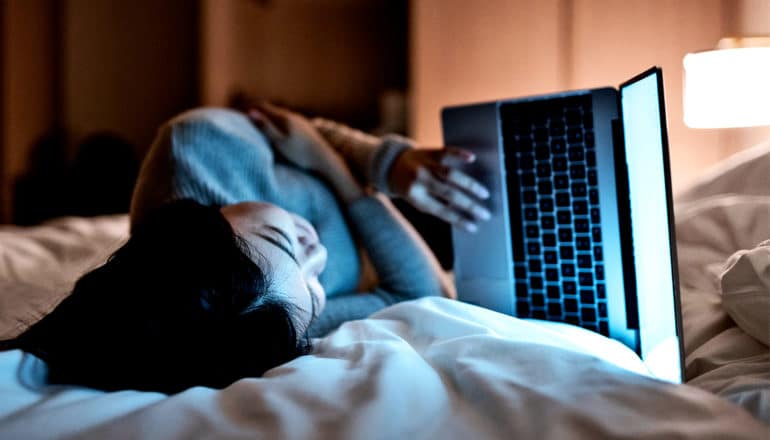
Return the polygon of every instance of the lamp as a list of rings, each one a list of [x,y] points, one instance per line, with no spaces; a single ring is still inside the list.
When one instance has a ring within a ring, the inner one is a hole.
[[[750,37],[746,38],[725,38],[720,40],[715,50],[687,54],[684,58],[684,121],[687,126],[694,128],[725,128],[770,125],[770,37]]]

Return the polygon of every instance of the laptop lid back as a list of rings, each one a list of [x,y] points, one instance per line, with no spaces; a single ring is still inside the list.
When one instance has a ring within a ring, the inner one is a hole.
[[[628,177],[634,270],[636,281],[639,321],[639,346],[641,358],[656,377],[674,382],[682,382],[682,359],[681,318],[677,277],[676,250],[666,123],[663,92],[662,73],[659,68],[652,68],[620,86],[620,96]]]

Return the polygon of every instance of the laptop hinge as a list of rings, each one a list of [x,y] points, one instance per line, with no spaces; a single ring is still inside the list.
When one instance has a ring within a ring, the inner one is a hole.
[[[625,295],[627,328],[639,330],[639,320],[634,261],[634,254],[632,234],[630,196],[629,190],[627,164],[626,160],[623,127],[620,119],[613,119],[612,124],[616,180],[617,184],[618,212],[620,237]]]

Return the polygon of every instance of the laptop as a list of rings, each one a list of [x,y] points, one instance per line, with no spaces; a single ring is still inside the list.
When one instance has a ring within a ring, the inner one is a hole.
[[[683,352],[667,133],[661,68],[653,67],[615,88],[601,88],[446,107],[442,109],[442,127],[445,145],[461,146],[474,152],[478,159],[464,170],[489,187],[492,218],[472,234],[456,227],[452,230],[455,282],[459,299],[513,316],[571,323],[616,339],[635,351],[655,377],[674,382],[682,382]]]

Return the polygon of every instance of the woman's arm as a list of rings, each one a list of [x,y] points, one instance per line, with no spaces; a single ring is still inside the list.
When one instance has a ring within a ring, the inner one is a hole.
[[[393,298],[385,298],[388,302],[424,296],[437,295],[453,296],[453,290],[435,257],[421,237],[393,206],[388,199],[380,194],[368,194],[353,175],[342,156],[322,138],[309,121],[300,115],[272,106],[264,106],[260,109],[265,116],[255,120],[255,124],[265,132],[277,151],[296,164],[321,175],[336,192],[347,208],[354,232],[372,262],[378,277],[380,289],[391,294]]]

